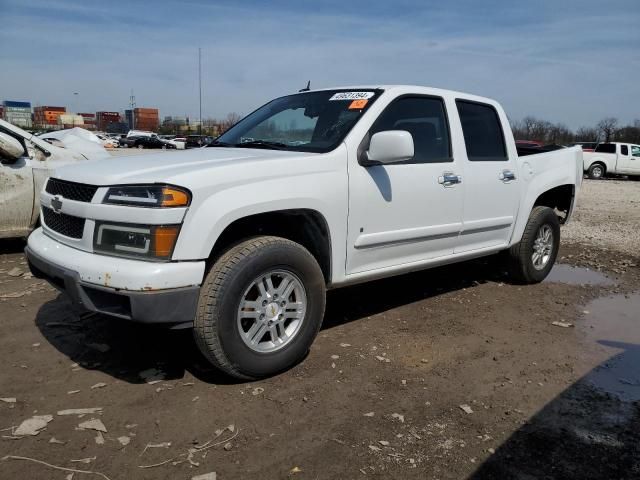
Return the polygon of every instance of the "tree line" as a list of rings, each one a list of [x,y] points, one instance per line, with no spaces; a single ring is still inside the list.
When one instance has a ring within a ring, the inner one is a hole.
[[[515,140],[529,140],[541,142],[546,145],[550,144],[567,145],[577,141],[590,142],[623,142],[640,144],[640,119],[636,119],[631,125],[621,125],[617,118],[611,117],[604,118],[594,126],[583,126],[574,131],[560,123],[554,123],[531,116],[527,116],[520,120],[510,122]]]

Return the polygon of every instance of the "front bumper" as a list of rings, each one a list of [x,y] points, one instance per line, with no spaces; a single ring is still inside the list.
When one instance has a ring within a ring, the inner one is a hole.
[[[36,277],[45,279],[57,288],[67,293],[73,302],[89,310],[119,318],[144,323],[159,323],[183,327],[191,326],[196,312],[201,280],[204,272],[204,262],[186,262],[161,264],[102,256],[80,251],[63,245],[47,237],[38,228],[30,237],[25,252],[31,271]],[[87,281],[87,278],[102,278],[107,283],[113,280],[122,282],[125,277],[130,281],[146,277],[145,286],[135,290],[116,284],[102,285]],[[181,286],[172,284],[169,288],[155,289],[153,285],[166,284],[165,275],[172,279],[193,276],[193,283]],[[202,264],[202,274],[198,268],[191,274],[181,271],[182,275],[178,274],[178,269],[193,268],[193,263]],[[102,270],[102,275],[96,275],[94,270]],[[73,264],[67,255],[73,255]],[[127,271],[131,272],[131,276],[127,276]]]

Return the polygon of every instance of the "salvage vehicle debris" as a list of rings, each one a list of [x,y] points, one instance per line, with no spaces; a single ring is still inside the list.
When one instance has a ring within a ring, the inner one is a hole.
[[[58,138],[60,146],[56,146],[9,123],[0,119],[0,238],[7,238],[27,236],[36,225],[40,211],[37,200],[40,192],[51,172],[64,165],[93,160],[108,158],[109,154],[101,144],[96,144],[89,139],[94,134],[79,128],[59,131],[46,136]]]

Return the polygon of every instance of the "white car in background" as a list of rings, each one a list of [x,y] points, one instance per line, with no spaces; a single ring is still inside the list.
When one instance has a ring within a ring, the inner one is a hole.
[[[599,143],[592,152],[585,151],[583,154],[584,164],[584,170],[591,179],[600,179],[608,175],[628,175],[630,179],[640,180],[640,145],[617,142],[611,142],[609,143]]]
[[[101,140],[105,148],[119,148],[119,141],[111,137],[99,134],[95,135]]]

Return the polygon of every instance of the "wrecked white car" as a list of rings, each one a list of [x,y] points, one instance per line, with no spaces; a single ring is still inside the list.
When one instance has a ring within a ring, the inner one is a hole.
[[[38,194],[47,179],[55,169],[65,164],[109,157],[108,153],[103,146],[91,141],[90,137],[76,129],[56,132],[51,136],[57,140],[55,145],[0,119],[0,238],[6,238],[27,236],[37,223],[39,214]]]

